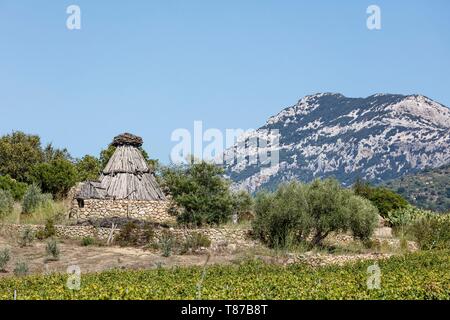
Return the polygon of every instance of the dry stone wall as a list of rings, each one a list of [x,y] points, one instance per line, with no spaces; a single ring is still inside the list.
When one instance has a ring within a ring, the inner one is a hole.
[[[70,218],[80,222],[88,221],[90,219],[102,219],[116,217],[126,217],[126,218],[143,220],[158,223],[167,223],[171,224],[176,222],[176,218],[168,213],[170,205],[170,201],[153,201],[131,200],[109,200],[87,199],[80,203],[74,198],[70,212]]]
[[[155,228],[154,231],[157,239],[161,236],[163,232],[168,232],[180,240],[184,240],[195,233],[201,234],[209,238],[212,246],[226,246],[230,244],[233,244],[237,246],[250,246],[254,243],[250,239],[249,230],[245,229],[210,228],[193,229],[171,228]],[[96,238],[100,240],[107,240],[112,230],[111,228],[107,228],[79,225],[80,226],[59,225],[55,225],[56,237],[60,238],[75,239],[81,239],[84,237],[89,237]],[[2,234],[16,237],[20,235],[26,228],[30,228],[32,231],[36,232],[44,229],[44,225],[5,224],[0,227],[0,231]],[[116,228],[112,234],[116,235],[121,231]]]
[[[93,226],[77,226],[55,225],[55,233],[56,237],[60,238],[75,239],[81,239],[87,237],[97,238],[101,240],[107,240],[111,232],[111,228],[97,228]],[[26,228],[31,229],[35,233],[41,230],[44,230],[45,226],[43,225],[35,225],[13,224],[4,224],[0,229],[1,233],[5,235],[12,236],[19,236]],[[119,233],[120,231],[116,229],[114,232],[114,235]]]

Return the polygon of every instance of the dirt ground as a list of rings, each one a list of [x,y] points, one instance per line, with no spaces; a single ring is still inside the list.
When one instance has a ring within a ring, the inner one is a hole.
[[[58,261],[49,261],[46,251],[46,242],[38,241],[33,242],[32,246],[21,247],[13,243],[11,240],[0,237],[0,248],[9,248],[11,259],[8,264],[6,273],[0,273],[0,277],[13,275],[13,270],[16,262],[27,262],[30,274],[37,274],[57,272],[65,272],[69,266],[76,265],[80,267],[82,273],[86,273],[97,272],[114,268],[127,269],[150,269],[159,267],[188,266],[204,265],[208,254],[188,255],[172,255],[168,257],[164,257],[159,253],[139,248],[112,246],[81,246],[80,241],[70,240],[65,240],[59,241],[60,257]],[[208,263],[229,263],[237,257],[236,254],[226,253],[224,254],[212,254]]]
[[[66,273],[68,266],[78,265],[83,273],[90,273],[113,269],[151,269],[161,267],[169,268],[175,266],[202,266],[205,262],[209,252],[210,256],[208,264],[230,264],[251,258],[255,258],[266,262],[285,265],[300,262],[316,266],[331,264],[342,264],[357,260],[383,259],[399,253],[391,248],[398,247],[398,240],[384,230],[378,230],[377,240],[381,242],[390,242],[391,249],[380,252],[352,252],[333,254],[321,251],[313,251],[298,253],[275,252],[260,245],[247,248],[236,248],[217,251],[211,250],[197,254],[173,255],[164,258],[160,252],[140,248],[111,246],[100,246],[96,245],[82,246],[79,240],[58,240],[60,251],[60,258],[56,261],[49,261],[46,251],[46,242],[35,240],[31,246],[23,247],[19,246],[17,239],[6,237],[0,235],[0,249],[9,248],[11,259],[7,265],[6,272],[0,273],[0,277],[13,276],[13,271],[17,262],[26,262],[29,268],[29,274],[39,274],[57,272]],[[334,243],[350,243],[351,237],[343,235],[330,240]],[[414,246],[408,251],[415,251]]]

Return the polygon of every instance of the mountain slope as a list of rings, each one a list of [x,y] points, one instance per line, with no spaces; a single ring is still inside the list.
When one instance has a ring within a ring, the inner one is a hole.
[[[446,212],[450,212],[450,165],[445,166],[433,169],[427,169],[417,173],[404,176],[400,178],[386,182],[385,185],[389,188],[405,197],[409,202],[419,207],[435,211]]]
[[[242,136],[236,145],[226,150],[225,157],[229,160],[225,166],[227,174],[235,183],[235,187],[242,187],[252,191],[262,188],[272,188],[280,182],[294,178],[303,181],[309,181],[315,178],[334,176],[345,185],[351,184],[359,177],[376,183],[392,179],[427,168],[433,168],[450,163],[450,110],[442,105],[424,96],[418,95],[409,95],[378,94],[363,98],[348,98],[340,94],[322,93],[304,97],[296,104],[283,110],[269,119],[263,127]],[[256,156],[256,149],[246,147],[244,142],[256,137],[267,137],[275,129],[279,130],[279,146],[268,144],[265,150],[279,151],[279,164],[266,168],[249,160],[248,156]]]

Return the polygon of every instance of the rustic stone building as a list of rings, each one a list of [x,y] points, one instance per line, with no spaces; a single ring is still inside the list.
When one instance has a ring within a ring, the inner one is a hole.
[[[116,149],[97,181],[87,181],[80,184],[74,194],[69,217],[79,222],[109,218],[124,217],[162,223],[172,222],[176,219],[168,213],[169,203],[157,182],[153,173],[150,169],[140,149],[143,142],[141,138],[128,133],[125,133],[114,138],[112,144]]]

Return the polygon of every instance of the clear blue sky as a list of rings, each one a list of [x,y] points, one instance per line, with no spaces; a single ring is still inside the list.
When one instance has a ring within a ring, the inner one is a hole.
[[[151,156],[167,162],[169,153],[175,143],[170,141],[171,132],[177,128],[193,129],[193,120],[203,120],[205,128],[256,128],[263,124],[268,117],[293,104],[304,95],[319,92],[339,92],[347,96],[361,97],[377,93],[421,93],[450,107],[450,0],[398,1],[352,1],[248,0],[118,1],[58,0],[50,1],[0,0],[0,135],[18,130],[41,135],[43,143],[50,142],[59,147],[67,147],[74,156],[97,154],[116,134],[126,131],[141,135]],[[80,5],[82,15],[82,30],[69,31],[66,27],[66,7],[72,4]],[[381,7],[382,30],[372,32],[366,28],[366,8],[373,3]]]

